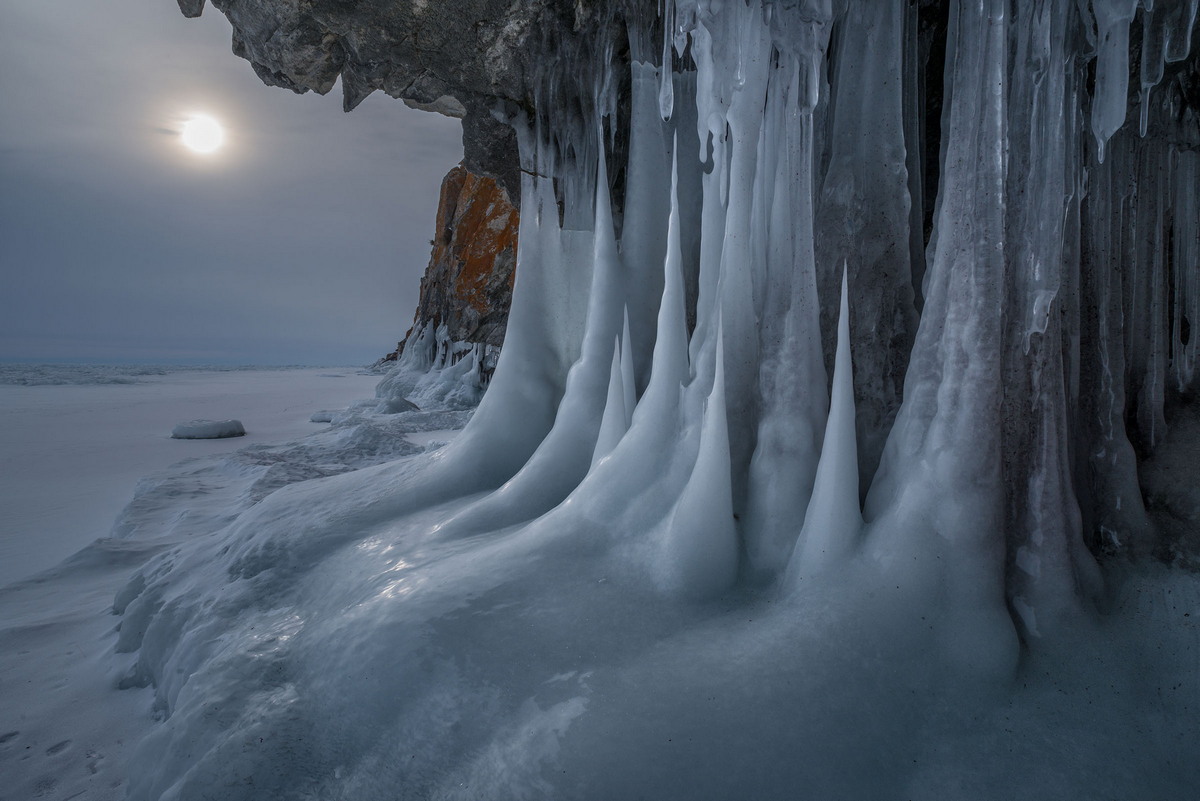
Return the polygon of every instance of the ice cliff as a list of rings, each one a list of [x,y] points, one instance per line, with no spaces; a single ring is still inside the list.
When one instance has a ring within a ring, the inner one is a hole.
[[[594,798],[1190,797],[1200,783],[1192,746],[1200,687],[1200,584],[1176,565],[1195,560],[1194,477],[1171,487],[1168,464],[1189,464],[1178,436],[1193,428],[1200,307],[1200,77],[1196,0],[872,2],[861,0],[468,3],[223,0],[239,51],[269,83],[327,92],[340,74],[349,107],[372,89],[463,116],[469,166],[513,181],[515,169],[486,144],[517,143],[521,203],[516,286],[500,364],[470,424],[446,450],[286,489],[144,567],[119,598],[121,651],[135,654],[126,683],[152,685],[166,721],[143,745],[135,798],[198,797],[217,782],[235,797]],[[1147,512],[1137,469],[1155,451],[1156,500],[1183,524],[1159,527]]]

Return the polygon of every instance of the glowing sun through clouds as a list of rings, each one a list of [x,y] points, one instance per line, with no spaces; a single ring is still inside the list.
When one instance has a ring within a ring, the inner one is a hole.
[[[212,153],[219,149],[225,141],[225,135],[224,130],[216,120],[207,116],[198,115],[187,120],[183,125],[181,135],[183,144],[194,152],[204,154]]]

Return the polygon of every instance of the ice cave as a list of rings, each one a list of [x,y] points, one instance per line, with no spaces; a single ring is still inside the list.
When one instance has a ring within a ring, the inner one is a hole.
[[[485,392],[479,374],[489,349],[452,344],[431,327],[420,330],[380,389],[379,405],[478,409],[451,445],[261,493],[229,515],[126,514],[130,535],[165,543],[115,597],[120,687],[152,688],[157,717],[128,764],[131,799],[1185,799],[1200,795],[1200,335],[1200,27],[1197,0],[420,0],[212,0],[234,25],[234,48],[268,84],[327,93],[339,78],[348,110],[374,90],[463,119],[468,164],[505,182],[521,210],[515,286],[504,346]],[[204,0],[178,0],[195,17]]]

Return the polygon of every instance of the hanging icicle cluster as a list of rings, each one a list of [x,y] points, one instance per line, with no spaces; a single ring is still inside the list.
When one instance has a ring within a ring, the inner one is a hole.
[[[533,122],[519,125],[525,173],[519,298],[499,372],[479,417],[505,416],[535,386],[556,414],[526,431],[530,460],[498,493],[455,518],[474,531],[537,517],[569,499],[584,505],[657,487],[641,523],[662,533],[655,571],[663,585],[692,594],[810,572],[864,549],[879,556],[945,551],[945,579],[962,602],[1005,630],[1010,609],[1025,636],[1038,636],[1098,589],[1098,571],[1084,541],[1122,548],[1154,547],[1137,488],[1135,446],[1147,452],[1163,436],[1167,398],[1194,389],[1197,346],[1189,329],[1198,312],[1197,136],[1186,138],[1197,117],[1178,86],[1156,89],[1169,65],[1191,59],[1197,4],[1047,0],[1014,7],[1000,0],[950,3],[942,28],[923,24],[921,4],[864,1],[726,2],[666,2],[653,25],[625,8],[629,41],[628,103],[617,102],[613,90],[625,80],[611,42],[586,59],[593,100],[561,106],[555,88],[579,79],[549,70]],[[1126,124],[1131,23],[1141,34],[1141,134]],[[940,120],[929,111],[934,94],[942,96]]]

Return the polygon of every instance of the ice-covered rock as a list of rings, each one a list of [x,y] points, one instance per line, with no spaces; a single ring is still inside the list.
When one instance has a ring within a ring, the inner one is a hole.
[[[131,798],[263,797],[564,798],[1192,797],[1200,783],[1193,742],[1200,692],[1199,581],[1190,573],[1110,557],[1168,552],[1154,518],[1191,518],[1195,493],[1167,478],[1192,465],[1188,436],[1169,439],[1170,404],[1194,404],[1200,301],[1196,2],[956,0],[944,3],[855,0],[469,4],[483,19],[465,41],[511,42],[529,66],[493,97],[520,144],[521,220],[512,311],[494,376],[485,345],[465,345],[433,320],[419,330],[372,402],[334,419],[334,436],[377,414],[398,397],[423,406],[480,404],[450,445],[362,470],[283,485],[205,535],[171,543],[118,594],[119,652],[132,654],[124,685],[151,686],[163,720],[141,744],[129,789]],[[329,88],[339,70],[351,101],[423,38],[420,13],[448,3],[221,2],[271,82]],[[1129,62],[1137,46],[1147,121],[1130,124]],[[1147,516],[1137,469],[1162,450]],[[485,79],[472,52],[463,81]]]
[[[244,436],[246,432],[241,421],[233,419],[219,421],[209,420],[195,420],[178,424],[172,430],[171,437],[178,439],[214,439]]]

